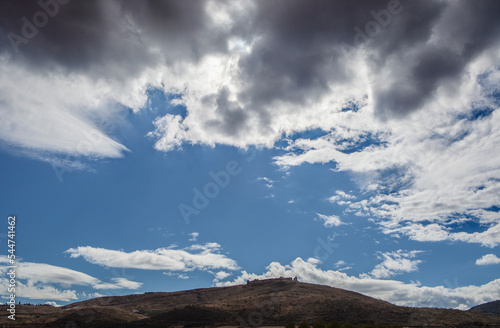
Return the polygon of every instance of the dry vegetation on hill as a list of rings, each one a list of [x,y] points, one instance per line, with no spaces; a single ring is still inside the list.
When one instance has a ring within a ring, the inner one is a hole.
[[[321,320],[327,323],[333,321],[358,325],[390,325],[412,327],[500,327],[500,317],[475,312],[443,309],[401,307],[357,293],[332,287],[304,283],[283,279],[270,279],[251,284],[227,287],[212,288],[166,293],[162,292],[134,295],[99,298],[71,304],[60,308],[54,308],[50,306],[19,306],[16,323],[25,327],[32,325],[38,327],[73,327],[68,325],[75,324],[79,327],[163,327],[174,326],[181,327],[224,326],[283,326],[291,322],[298,324],[303,321],[312,324]],[[2,314],[0,324],[13,324]]]

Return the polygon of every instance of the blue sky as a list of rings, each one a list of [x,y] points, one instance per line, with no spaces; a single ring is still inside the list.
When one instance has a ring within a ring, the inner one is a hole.
[[[327,9],[297,1],[296,8],[266,8],[267,4],[250,1],[240,5],[201,1],[196,5],[167,0],[182,20],[143,20],[152,13],[146,7],[114,10],[97,3],[66,5],[102,11],[104,18],[88,14],[70,31],[79,44],[57,35],[53,28],[79,18],[78,13],[60,5],[60,12],[39,31],[42,36],[14,46],[8,34],[2,36],[11,44],[1,48],[0,87],[1,140],[0,207],[6,223],[0,240],[7,241],[7,216],[17,217],[16,250],[19,268],[18,300],[24,303],[66,304],[96,296],[179,290],[244,283],[247,279],[296,276],[302,281],[349,289],[401,305],[446,307],[463,309],[500,298],[499,255],[500,158],[497,154],[500,135],[498,44],[486,35],[479,41],[478,30],[496,34],[498,22],[487,15],[494,2],[475,9],[467,26],[457,27],[449,22],[471,5],[467,3],[400,3],[397,11],[386,2],[359,2],[359,11],[334,1]],[[371,10],[394,17],[358,46],[355,31],[376,19]],[[441,19],[424,16],[419,37],[408,32],[408,22],[426,6],[441,11]],[[106,29],[87,40],[82,34],[82,27],[120,21],[125,14],[133,24]],[[34,6],[12,6],[4,35],[19,28],[18,16],[40,9]],[[353,20],[332,26],[320,11],[343,12]],[[61,56],[53,43],[65,50],[80,47],[73,61]],[[442,69],[443,53],[463,64]],[[339,56],[346,42],[356,45],[349,57]],[[166,23],[180,26],[161,37],[157,33]],[[7,250],[5,246],[0,269],[6,283]],[[470,56],[458,50],[472,41],[474,50]],[[309,15],[320,15],[318,26],[308,25]],[[297,24],[304,27],[305,40],[292,28]],[[267,21],[265,30],[258,30],[253,23]],[[6,284],[2,282],[1,295],[7,297]],[[455,43],[438,43],[452,36]]]

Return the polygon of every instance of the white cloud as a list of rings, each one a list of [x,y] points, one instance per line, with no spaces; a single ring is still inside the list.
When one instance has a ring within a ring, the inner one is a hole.
[[[492,248],[500,243],[499,225],[500,213],[490,209],[498,204],[500,187],[500,156],[496,156],[496,146],[500,141],[500,132],[492,127],[500,124],[500,113],[494,99],[479,96],[481,92],[487,93],[486,89],[495,87],[486,78],[479,83],[472,81],[463,81],[463,96],[451,99],[443,93],[441,100],[428,107],[425,111],[417,112],[405,120],[381,122],[372,122],[370,118],[373,114],[368,106],[357,111],[339,114],[336,127],[324,136],[314,139],[296,139],[287,147],[288,153],[275,157],[275,163],[284,168],[305,163],[318,163],[335,162],[337,171],[354,172],[364,194],[358,196],[358,201],[346,198],[341,194],[334,195],[329,200],[338,204],[348,206],[348,210],[360,215],[371,216],[388,233],[399,233],[420,241],[437,241],[448,240],[479,244]],[[356,140],[351,134],[372,136],[371,145],[349,153],[343,150],[346,132],[349,139]],[[469,221],[480,224],[484,231],[472,233],[456,231],[452,227],[456,220]],[[479,119],[473,118],[478,108],[491,108],[492,112]],[[479,62],[469,68],[475,75],[483,64]]]
[[[134,282],[122,277],[116,277],[110,279],[114,282],[112,283],[102,283],[94,285],[93,288],[98,289],[131,289],[135,290],[140,288],[143,284],[144,283]]]
[[[61,301],[66,302],[79,299],[76,291],[71,289],[66,289],[62,290],[50,285],[40,284],[35,284],[28,282],[26,283],[21,280],[17,280],[16,294],[18,298],[19,297],[31,299],[43,299],[57,301]],[[0,281],[1,286],[0,289],[0,295],[5,297],[10,294],[7,289],[7,287],[5,287],[9,285],[8,279],[1,278]]]
[[[86,286],[90,286],[95,289],[137,289],[141,287],[142,283],[131,281],[121,277],[112,278],[113,283],[102,282],[101,280],[81,272],[66,268],[42,263],[37,263],[17,261],[18,268],[17,271],[17,278],[26,282],[26,286],[31,288],[36,285],[45,286],[49,284],[57,284],[65,288],[69,288],[74,285]],[[8,263],[7,256],[0,256],[0,263]],[[7,266],[0,266],[0,273],[7,273]],[[46,287],[39,287],[43,289]]]
[[[272,188],[274,183],[276,182],[270,179],[271,178],[264,177],[260,177],[256,179],[258,180],[256,181],[265,181],[266,183],[266,187],[271,188]]]
[[[297,276],[303,282],[321,284],[354,291],[399,305],[404,306],[438,307],[443,308],[468,308],[483,303],[500,299],[500,279],[494,280],[486,284],[479,286],[472,285],[468,286],[449,288],[442,286],[428,287],[413,283],[408,284],[395,280],[378,279],[366,276],[360,277],[350,276],[342,272],[330,270],[323,270],[317,266],[317,261],[307,261],[297,258],[289,264],[283,265],[277,262],[272,262],[263,274],[255,274],[242,271],[240,276],[229,282],[218,282],[217,286],[226,286],[240,284],[245,284],[247,280],[277,278],[281,276],[290,277]]]
[[[182,123],[182,119],[180,115],[174,115],[168,114],[162,117],[158,117],[154,122],[155,130],[152,132],[148,133],[148,136],[159,139],[156,142],[154,147],[158,150],[165,151],[169,151],[180,148],[187,135],[187,127]]]
[[[83,257],[87,261],[91,263],[116,268],[130,268],[152,270],[189,271],[195,270],[224,269],[235,270],[239,268],[236,262],[224,255],[219,253],[220,245],[216,243],[207,243],[202,245],[193,245],[184,249],[161,248],[154,250],[139,250],[128,253],[124,251],[90,247],[91,246],[72,248],[66,251],[73,258]]]
[[[92,299],[101,297],[110,296],[108,295],[102,294],[97,292],[89,293],[83,292],[78,295],[79,297],[79,299]]]
[[[214,274],[214,282],[219,282],[217,281],[223,280],[232,275],[232,273],[223,271],[219,271]]]
[[[388,278],[399,274],[406,273],[418,270],[418,265],[423,261],[419,260],[412,260],[420,251],[412,251],[408,252],[401,250],[396,251],[392,252],[379,253],[378,258],[383,260],[383,262],[377,265],[369,275],[375,278]]]
[[[343,223],[338,216],[334,215],[325,215],[318,213],[316,213],[319,219],[323,220],[324,221],[323,225],[326,227],[331,227],[335,226],[336,227],[346,223]]]
[[[484,265],[499,264],[500,262],[500,258],[499,258],[494,254],[488,254],[475,261],[476,266],[477,265]]]
[[[339,271],[345,271],[353,268],[348,264],[348,263],[343,260],[340,260],[334,265],[338,272]]]
[[[335,266],[336,268],[347,265],[347,263],[343,260],[339,260],[336,264],[335,262]]]
[[[197,232],[193,232],[188,234],[191,238],[188,240],[191,241],[196,241],[198,236],[199,236],[199,233]]]
[[[161,274],[171,277],[177,277],[179,279],[185,280],[189,279],[189,276],[185,274],[170,272],[164,272]]]
[[[141,287],[143,283],[131,281],[123,277],[112,278],[113,283],[102,282],[101,280],[81,272],[62,267],[41,263],[24,262],[18,260],[16,276],[18,285],[17,292],[17,296],[32,299],[49,299],[55,301],[67,301],[79,299],[78,293],[72,289],[68,289],[74,286],[89,286],[95,289],[137,289]],[[8,295],[7,287],[8,285],[6,278],[0,289],[0,295]],[[8,267],[3,264],[0,268],[0,275],[7,276]],[[8,260],[6,256],[0,256],[0,263],[8,264]],[[59,285],[64,289],[58,289],[52,285]]]
[[[337,190],[335,196],[331,196],[328,201],[332,203],[336,202],[338,203],[343,202],[340,200],[351,200],[357,198],[353,195],[348,194],[341,190]],[[350,203],[350,201],[344,201],[344,203]]]
[[[63,305],[60,305],[53,301],[49,301],[44,304],[50,305],[54,307],[60,307]]]
[[[109,96],[112,87],[104,83],[95,83],[86,76],[77,74],[69,76],[39,73],[27,67],[19,67],[8,62],[5,57],[0,57],[0,88],[5,91],[0,98],[2,105],[0,109],[3,118],[0,124],[0,137],[6,144],[40,159],[48,159],[61,165],[61,158],[47,157],[46,152],[57,155],[86,156],[92,158],[117,158],[122,157],[127,148],[109,137],[110,130],[117,121],[111,121],[118,111],[117,107]],[[8,76],[16,77],[12,79],[4,78]]]

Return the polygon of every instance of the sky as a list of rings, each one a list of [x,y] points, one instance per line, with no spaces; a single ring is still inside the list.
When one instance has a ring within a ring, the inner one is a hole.
[[[94,297],[236,285],[251,279],[297,276],[300,281],[352,290],[399,305],[465,309],[500,298],[500,55],[500,1],[388,0],[376,1],[271,0],[217,1],[74,1],[62,0],[14,1],[0,0],[0,206],[3,223],[0,229],[0,295],[5,303],[8,299],[8,216],[16,216],[17,300],[23,303],[62,305]]]

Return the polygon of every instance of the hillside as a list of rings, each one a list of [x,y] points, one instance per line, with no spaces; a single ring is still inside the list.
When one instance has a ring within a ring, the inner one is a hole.
[[[436,326],[443,327],[474,327],[479,326],[500,327],[500,317],[492,316],[471,311],[401,307],[357,293],[332,287],[292,281],[291,279],[270,279],[237,286],[200,289],[170,293],[160,292],[123,296],[99,298],[71,304],[44,314],[29,314],[28,308],[23,320],[20,316],[16,323],[29,322],[38,326],[57,327],[75,323],[80,327],[112,327],[118,324],[123,327],[145,327],[186,326],[190,327],[209,326],[282,326],[289,322],[298,323],[305,319],[311,323],[318,319],[322,319],[326,322],[334,320],[339,322],[388,324],[412,327]],[[0,323],[6,323],[6,317],[2,314]]]
[[[482,313],[500,316],[500,300],[496,300],[498,301],[494,301],[478,305],[468,310],[470,311]]]

